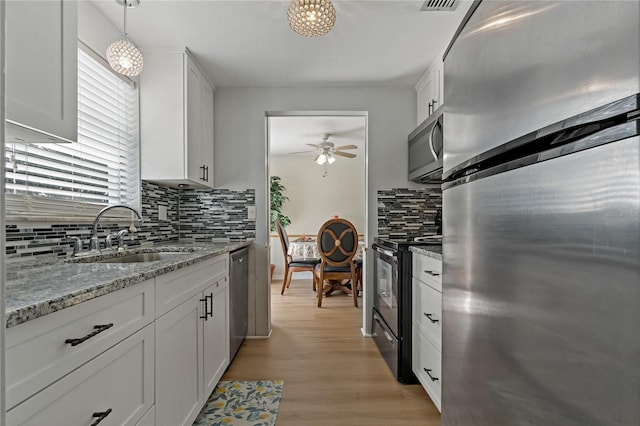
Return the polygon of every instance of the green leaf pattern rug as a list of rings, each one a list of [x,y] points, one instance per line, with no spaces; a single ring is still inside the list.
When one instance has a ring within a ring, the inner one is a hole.
[[[245,426],[271,426],[275,425],[276,418],[284,384],[281,380],[262,380],[258,381],[220,381],[192,426],[213,426],[222,425]]]

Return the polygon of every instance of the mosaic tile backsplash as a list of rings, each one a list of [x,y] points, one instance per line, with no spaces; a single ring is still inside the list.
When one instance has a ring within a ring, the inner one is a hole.
[[[442,194],[440,188],[429,188],[413,189],[395,188],[397,189],[377,190],[378,220],[378,237],[393,239],[409,239],[419,236],[436,234],[437,227],[435,221],[437,210],[442,207]]]
[[[255,219],[249,219],[247,206],[255,206],[255,190],[248,190],[240,192],[222,189],[212,190],[202,190],[180,191],[180,207],[179,216],[181,240],[190,239],[196,242],[210,241],[218,239],[229,240],[243,240],[255,238]]]
[[[138,231],[126,237],[125,242],[128,247],[135,247],[145,243],[153,243],[183,240],[200,242],[213,241],[246,240],[255,238],[255,219],[248,220],[247,205],[255,206],[255,190],[237,191],[218,189],[204,191],[191,189],[181,190],[162,186],[148,182],[142,182],[142,215],[144,220],[142,224],[134,224]],[[65,241],[68,237],[80,237],[83,241],[85,250],[88,249],[92,223],[66,224],[35,224],[28,222],[22,223],[7,223],[6,228],[6,250],[7,258],[23,257],[54,254],[62,256],[72,253],[72,243]],[[105,223],[99,225],[99,236],[102,243],[107,235],[129,227],[129,223],[119,224]],[[158,205],[167,206],[167,220],[160,220],[158,214]]]

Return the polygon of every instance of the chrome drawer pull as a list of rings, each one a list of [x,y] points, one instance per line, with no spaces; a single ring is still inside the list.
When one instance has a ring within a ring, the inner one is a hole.
[[[89,426],[95,426],[97,425],[103,420],[113,411],[110,407],[109,409],[103,412],[93,412],[92,417],[98,418]]]
[[[113,322],[105,325],[95,325],[94,327],[95,331],[92,332],[81,338],[77,338],[67,339],[65,341],[66,344],[70,344],[72,346],[76,346],[80,344],[102,332],[114,326]]]
[[[434,319],[432,318],[433,314],[428,314],[423,312],[423,313],[432,323],[436,323],[440,321],[438,319]]]
[[[432,370],[430,369],[423,368],[423,369],[427,374],[432,381],[434,382],[439,380],[439,378],[435,377],[434,377],[430,374]]]
[[[424,270],[424,272],[432,276],[440,276],[440,273],[438,272],[426,270]]]

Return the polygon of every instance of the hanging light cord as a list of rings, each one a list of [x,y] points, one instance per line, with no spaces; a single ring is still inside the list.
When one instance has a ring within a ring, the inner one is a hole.
[[[124,10],[123,14],[124,16],[123,23],[124,21],[123,28],[123,36],[126,37],[127,37],[126,27],[127,25],[127,5],[128,7],[127,0],[126,0],[123,1]]]

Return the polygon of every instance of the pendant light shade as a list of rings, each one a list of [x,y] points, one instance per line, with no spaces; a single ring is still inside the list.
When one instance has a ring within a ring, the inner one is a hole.
[[[121,39],[111,44],[107,49],[107,59],[112,69],[121,74],[128,76],[135,76],[139,75],[143,68],[144,63],[142,55],[135,45],[131,42],[125,33]]]
[[[142,70],[144,65],[143,57],[139,49],[130,41],[126,32],[127,14],[127,8],[130,7],[132,8],[138,6],[139,0],[123,0],[124,14],[124,20],[123,33],[121,39],[116,41],[109,45],[106,52],[107,60],[114,71],[127,76],[138,76]]]
[[[308,37],[316,37],[321,36],[327,33],[333,28],[336,18],[336,12],[334,7],[330,0],[292,0],[288,9],[288,18],[290,26],[296,33]]]

